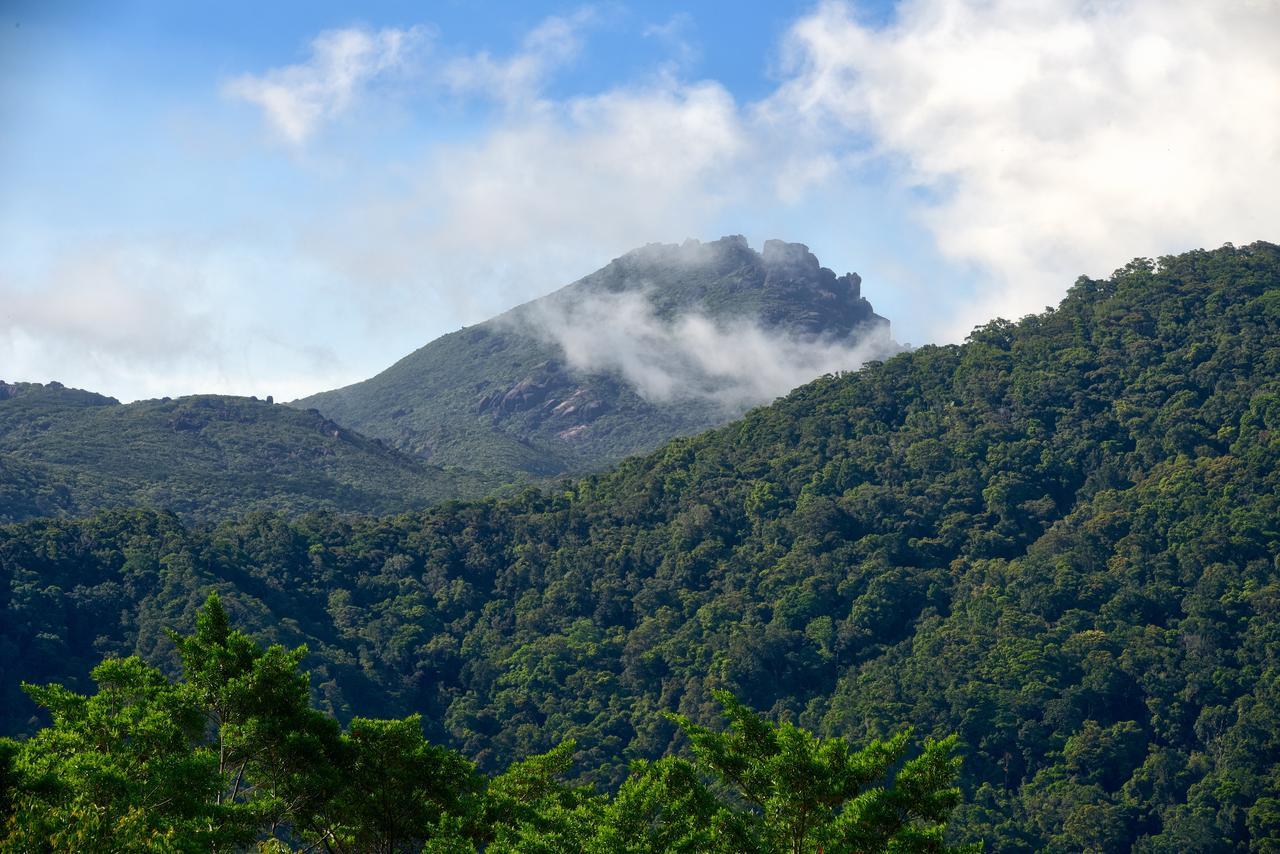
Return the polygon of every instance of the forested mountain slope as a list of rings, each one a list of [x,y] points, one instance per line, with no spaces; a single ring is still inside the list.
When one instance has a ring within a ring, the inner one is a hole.
[[[306,413],[251,398],[208,395],[120,404],[115,399],[53,383],[0,383],[0,521],[15,521],[39,515],[88,513],[107,507],[146,505],[204,519],[256,509],[392,512],[483,490],[478,480],[461,472],[446,472],[337,425],[315,413]]]
[[[993,321],[960,346],[925,347],[858,372],[819,380],[729,426],[664,448],[562,490],[439,508],[385,519],[256,515],[206,531],[145,511],[108,513],[88,521],[39,520],[0,532],[0,593],[6,613],[0,645],[7,728],[30,730],[17,680],[71,679],[78,687],[102,653],[134,651],[172,665],[162,625],[185,625],[208,589],[219,589],[236,620],[268,639],[310,643],[317,701],[338,715],[423,711],[429,732],[492,768],[573,735],[590,780],[618,781],[629,757],[662,755],[679,745],[675,725],[654,713],[669,708],[705,722],[716,716],[711,690],[726,687],[750,705],[856,741],[913,723],[921,734],[960,733],[967,793],[952,830],[999,851],[1264,850],[1280,841],[1280,247],[1261,243],[1133,263],[1106,280],[1080,279],[1057,309],[1013,323]]]
[[[861,295],[858,275],[835,276],[804,245],[771,240],[757,253],[739,236],[707,243],[653,244],[633,251],[555,293],[429,343],[371,379],[293,402],[299,408],[314,408],[338,422],[438,464],[478,469],[499,483],[594,471],[669,440],[722,424],[835,367],[855,369],[866,357],[898,351],[888,338],[888,324]],[[753,356],[774,368],[793,362],[792,368],[762,387],[742,380]]]

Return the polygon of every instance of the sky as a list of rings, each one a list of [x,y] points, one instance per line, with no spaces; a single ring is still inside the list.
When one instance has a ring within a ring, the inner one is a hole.
[[[421,2],[309,3],[28,2],[0,2],[0,379],[61,382],[129,400],[203,392],[294,398],[369,377],[427,341],[563,286],[641,244],[742,234],[758,249],[768,237],[806,243],[835,272],[859,271],[865,293],[901,342],[955,342],[995,315],[1014,319],[1056,303],[1078,275],[1105,276],[1131,259],[1280,236],[1280,0],[904,0],[900,2]]]

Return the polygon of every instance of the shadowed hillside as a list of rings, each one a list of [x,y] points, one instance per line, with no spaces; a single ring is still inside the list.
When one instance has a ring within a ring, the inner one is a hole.
[[[112,506],[154,506],[199,518],[255,509],[391,512],[481,490],[474,477],[444,471],[344,428],[320,416],[249,398],[206,395],[120,405],[117,400],[57,384],[0,384],[0,520],[13,521],[41,514],[84,513]]]

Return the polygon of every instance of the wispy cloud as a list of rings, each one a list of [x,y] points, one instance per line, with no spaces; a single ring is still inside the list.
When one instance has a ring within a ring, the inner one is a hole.
[[[528,107],[534,102],[550,74],[578,56],[583,44],[582,31],[598,19],[596,10],[588,5],[569,15],[548,17],[524,37],[520,49],[510,56],[498,58],[486,51],[452,60],[443,66],[441,76],[446,85],[456,93],[478,95],[500,101],[514,107]]]
[[[207,335],[212,323],[201,304],[203,284],[197,271],[174,261],[167,252],[101,246],[87,247],[63,257],[40,276],[38,289],[9,276],[0,280],[0,293],[6,309],[0,317],[0,340],[15,348],[23,341],[40,341],[51,350],[63,350],[88,360],[116,357],[131,361],[148,361],[192,354],[209,355],[213,344]]]
[[[102,239],[61,251],[48,261],[22,271],[0,261],[0,379],[54,381],[107,393],[125,400],[197,392],[272,395],[285,399],[315,390],[318,378],[327,374],[330,385],[351,378],[326,342],[304,343],[290,329],[319,325],[316,307],[283,298],[295,317],[289,320],[274,304],[278,297],[269,285],[280,280],[279,264],[266,271],[261,258],[244,259],[200,241]]]
[[[687,12],[677,12],[662,23],[648,25],[642,31],[642,36],[648,39],[653,39],[667,46],[677,66],[690,64],[699,57],[699,51],[692,40],[691,35],[695,27],[694,17]]]
[[[268,122],[290,143],[302,144],[326,121],[334,119],[349,109],[358,95],[379,77],[403,69],[413,54],[425,41],[426,32],[421,26],[409,29],[384,29],[377,31],[355,28],[332,30],[321,33],[311,42],[309,59],[302,63],[269,70],[262,74],[243,74],[226,82],[223,87],[224,94],[259,106]]]
[[[704,233],[707,223],[748,189],[749,173],[738,168],[749,155],[750,138],[733,97],[717,83],[686,84],[665,76],[644,86],[614,89],[595,96],[545,103],[543,110],[504,112],[483,137],[431,149],[421,161],[418,173],[395,192],[369,197],[351,206],[345,216],[316,225],[306,247],[352,279],[411,287],[418,301],[440,293],[471,323],[545,292],[642,243]],[[459,282],[483,283],[482,287],[458,287]]]
[[[213,366],[220,362],[222,344],[218,335],[218,320],[209,314],[203,278],[191,265],[177,262],[170,251],[149,248],[94,245],[67,253],[32,280],[0,272],[0,300],[6,308],[0,315],[0,363],[5,366],[6,379],[55,380],[97,388],[120,389],[123,377],[177,375],[195,365]]]

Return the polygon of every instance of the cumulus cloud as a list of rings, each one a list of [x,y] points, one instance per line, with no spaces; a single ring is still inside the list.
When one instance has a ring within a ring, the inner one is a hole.
[[[1233,3],[1054,0],[1029,4],[1012,0],[904,0],[893,23],[881,30],[859,22],[854,6],[828,1],[794,25],[787,39],[787,80],[759,109],[774,122],[793,122],[799,134],[836,126],[847,140],[864,141],[907,180],[933,195],[921,212],[942,250],[953,259],[976,265],[994,285],[961,321],[961,332],[993,313],[1016,317],[1055,301],[1071,277],[1083,271],[1102,273],[1133,256],[1268,237],[1280,219],[1280,196],[1263,189],[1280,185],[1280,64],[1276,53],[1280,3]]]
[[[306,62],[269,70],[261,75],[243,74],[225,82],[224,94],[259,106],[270,124],[290,143],[300,144],[306,141],[323,122],[334,119],[351,107],[356,97],[379,77],[404,68],[412,54],[423,42],[426,33],[422,28],[367,30],[359,27],[324,31],[311,42],[311,55]]]
[[[735,410],[766,403],[819,376],[859,368],[868,360],[885,358],[899,350],[884,326],[868,326],[851,337],[800,337],[792,333],[768,329],[748,318],[721,323],[696,310],[668,319],[659,316],[646,292],[629,291],[620,293],[598,294],[575,300],[541,300],[521,310],[515,318],[506,321],[561,347],[569,366],[587,373],[613,372],[621,376],[649,401],[704,400]]]

